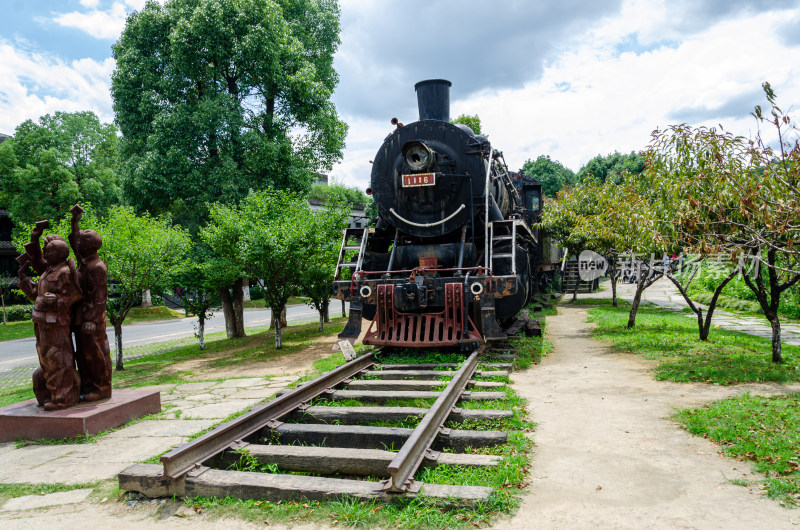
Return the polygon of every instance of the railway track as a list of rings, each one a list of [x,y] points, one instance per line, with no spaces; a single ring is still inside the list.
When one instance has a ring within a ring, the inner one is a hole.
[[[493,488],[455,485],[424,484],[413,477],[421,467],[438,465],[497,466],[501,457],[467,453],[466,449],[505,444],[507,434],[501,431],[450,429],[444,425],[473,420],[489,420],[512,417],[512,411],[458,408],[460,402],[505,399],[505,383],[474,380],[507,376],[512,368],[511,362],[479,362],[479,351],[474,352],[461,364],[379,364],[371,351],[313,380],[292,389],[162,456],[162,465],[136,464],[119,473],[119,488],[153,497],[174,496],[230,497],[276,501],[297,499],[330,500],[347,496],[387,500],[416,495],[467,502],[487,501]],[[436,399],[430,407],[381,406],[392,399]],[[242,460],[276,472],[234,470]],[[366,423],[417,422],[416,428],[362,425]],[[356,400],[360,406],[330,406],[344,400]],[[506,355],[499,360],[510,361],[513,356]]]

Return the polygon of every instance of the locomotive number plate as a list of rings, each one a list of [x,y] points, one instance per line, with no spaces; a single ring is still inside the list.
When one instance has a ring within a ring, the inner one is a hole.
[[[435,173],[425,173],[421,174],[406,174],[402,175],[402,183],[403,187],[431,186],[435,185]]]

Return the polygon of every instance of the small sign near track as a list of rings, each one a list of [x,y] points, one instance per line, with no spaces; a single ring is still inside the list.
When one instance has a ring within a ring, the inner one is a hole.
[[[356,355],[352,344],[347,340],[341,340],[336,343],[342,352],[347,362],[355,359]]]

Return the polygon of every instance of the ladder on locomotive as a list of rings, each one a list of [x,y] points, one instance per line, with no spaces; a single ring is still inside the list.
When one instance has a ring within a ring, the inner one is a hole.
[[[495,259],[511,258],[512,268],[511,275],[516,275],[516,256],[517,220],[504,220],[502,221],[494,221],[490,223],[490,244],[489,251],[490,257],[489,262],[494,275],[495,265]],[[504,245],[505,241],[510,243],[510,252],[505,252],[495,253],[495,246],[499,246]]]
[[[369,235],[369,228],[345,228],[342,243],[336,267],[334,281],[341,280],[341,273],[342,269],[351,269],[351,274],[362,269],[363,259]],[[359,252],[347,259],[348,251],[352,251],[356,250]],[[356,244],[349,244],[352,239],[356,240]]]

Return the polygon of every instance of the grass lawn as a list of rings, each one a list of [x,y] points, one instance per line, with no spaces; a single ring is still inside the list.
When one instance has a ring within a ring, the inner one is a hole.
[[[28,320],[24,321],[9,322],[5,324],[0,323],[0,341],[12,340],[17,339],[32,337],[34,336],[33,324],[32,321]]]
[[[784,364],[771,363],[771,344],[769,339],[720,328],[713,329],[705,342],[699,340],[696,319],[687,317],[685,313],[674,312],[650,305],[640,306],[634,328],[629,331],[626,327],[630,305],[621,300],[617,309],[610,305],[610,300],[585,299],[580,301],[582,305],[597,305],[589,310],[590,320],[598,325],[593,331],[594,338],[611,343],[616,350],[639,354],[646,358],[660,361],[655,370],[655,379],[682,382],[702,382],[725,385],[749,382],[792,382],[800,380],[800,348],[783,344]]]
[[[800,404],[799,394],[762,397],[746,394],[712,403],[699,408],[683,410],[674,416],[690,433],[707,438],[718,444],[723,454],[736,459],[751,461],[756,471],[765,475],[763,480],[753,483],[737,480],[732,482],[749,487],[757,486],[764,489],[768,495],[787,505],[797,505],[800,500]]]

